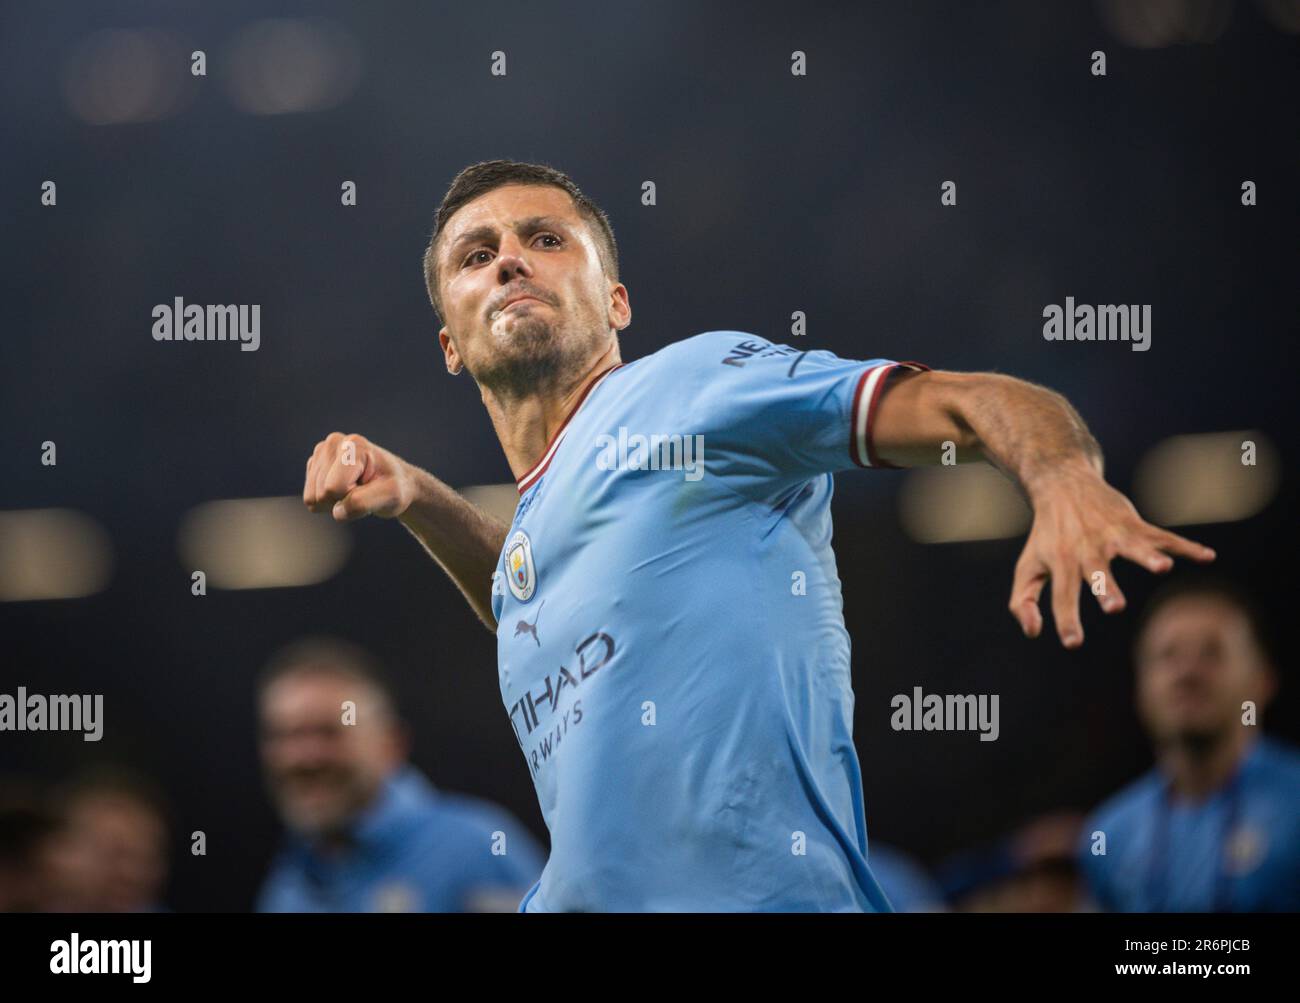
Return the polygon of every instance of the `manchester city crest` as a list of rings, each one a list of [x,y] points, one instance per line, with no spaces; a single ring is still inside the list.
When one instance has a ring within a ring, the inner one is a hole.
[[[511,537],[505,551],[505,559],[508,582],[512,593],[519,602],[528,602],[534,594],[536,586],[536,573],[531,548],[531,542],[525,531],[519,530]]]

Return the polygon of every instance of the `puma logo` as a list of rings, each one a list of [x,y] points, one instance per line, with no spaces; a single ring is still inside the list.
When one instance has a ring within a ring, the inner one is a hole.
[[[532,635],[539,648],[541,648],[536,626],[541,610],[544,605],[545,599],[538,607],[538,612],[532,623],[522,620],[517,621],[514,638],[526,633]]]

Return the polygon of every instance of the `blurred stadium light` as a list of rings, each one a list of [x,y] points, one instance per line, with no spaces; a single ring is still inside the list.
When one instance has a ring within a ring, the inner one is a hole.
[[[1177,44],[1211,43],[1217,40],[1226,29],[1232,15],[1232,3],[1228,0],[1100,0],[1097,6],[1100,19],[1121,42],[1137,48],[1156,48]]]
[[[1280,30],[1292,34],[1300,34],[1300,0],[1257,0],[1257,5],[1267,20]]]
[[[156,29],[113,29],[94,33],[73,46],[63,64],[62,82],[65,99],[72,113],[87,124],[108,125],[154,121],[172,116],[186,106],[198,87],[190,72],[189,52],[174,36]]]
[[[1142,458],[1135,479],[1136,501],[1146,518],[1170,526],[1243,520],[1261,511],[1275,495],[1279,480],[1279,455],[1270,440],[1259,431],[1244,431],[1176,436],[1159,443]],[[1253,458],[1247,446],[1253,444]]]
[[[223,82],[235,106],[253,115],[270,115],[317,111],[334,107],[351,95],[361,78],[361,52],[353,36],[336,23],[320,18],[294,19],[279,18],[256,21],[239,31],[230,52]]]
[[[207,575],[207,584],[220,589],[245,589],[312,585],[329,579],[343,566],[351,547],[348,533],[327,515],[309,513],[298,496],[262,498],[221,500],[201,504],[187,513],[180,528],[178,545],[183,565],[190,571],[201,570]]]
[[[83,597],[101,591],[109,580],[112,564],[112,550],[108,536],[95,520],[73,509],[52,509],[0,511],[0,601],[42,600]]]
[[[910,470],[902,486],[899,497],[901,523],[909,536],[921,543],[942,543],[1015,537],[1027,532],[1031,517],[1029,508],[1012,483],[993,467],[981,463]]]

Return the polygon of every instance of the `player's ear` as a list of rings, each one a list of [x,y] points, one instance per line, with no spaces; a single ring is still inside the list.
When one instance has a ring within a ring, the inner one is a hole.
[[[1262,710],[1271,702],[1278,688],[1278,676],[1276,668],[1270,658],[1261,652],[1256,669],[1255,697],[1258,708]]]
[[[387,751],[391,766],[397,766],[406,761],[412,750],[413,743],[409,727],[401,719],[396,719],[391,722],[387,737]]]
[[[463,363],[449,334],[448,330],[444,325],[438,333],[439,342],[445,356],[447,371],[453,375],[459,375],[463,367]]]
[[[621,283],[616,283],[611,287],[608,314],[609,322],[614,329],[621,331],[630,325],[632,315],[627,288]]]

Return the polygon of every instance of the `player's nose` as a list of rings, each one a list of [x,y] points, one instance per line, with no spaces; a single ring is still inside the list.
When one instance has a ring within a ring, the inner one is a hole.
[[[501,284],[506,284],[519,276],[532,276],[532,270],[527,258],[525,249],[518,239],[512,235],[503,241],[499,249],[496,263],[498,267],[498,278]]]

